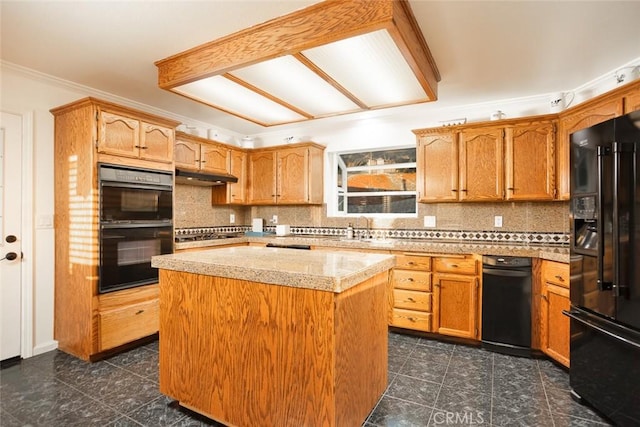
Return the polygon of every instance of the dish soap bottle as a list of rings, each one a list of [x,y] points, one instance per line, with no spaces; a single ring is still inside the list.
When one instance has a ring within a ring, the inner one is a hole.
[[[346,230],[346,235],[347,239],[353,239],[354,237],[354,231],[352,223],[349,223]]]

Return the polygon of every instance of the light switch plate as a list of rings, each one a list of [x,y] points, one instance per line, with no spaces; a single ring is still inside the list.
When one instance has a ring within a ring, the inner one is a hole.
[[[41,214],[36,216],[36,227],[39,229],[48,229],[53,228],[53,215]]]
[[[495,216],[494,219],[494,226],[497,227],[502,227],[503,225],[503,217],[501,216]]]
[[[275,224],[279,223],[278,222],[278,217],[277,215],[273,215],[272,219],[272,223]]]
[[[230,215],[230,219],[229,220],[230,224],[234,224],[235,222],[235,214],[231,213]]]
[[[436,217],[434,216],[424,216],[424,227],[432,227],[430,228],[436,227]]]

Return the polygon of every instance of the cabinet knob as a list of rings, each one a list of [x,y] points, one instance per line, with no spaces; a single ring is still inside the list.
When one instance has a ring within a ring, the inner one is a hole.
[[[564,281],[564,278],[560,275],[556,275],[555,278],[562,282]]]
[[[416,302],[412,297],[408,297],[407,300],[409,302]]]
[[[451,264],[451,266],[450,264],[451,268],[456,268],[460,267],[456,264]]]
[[[414,279],[412,278],[407,278],[407,281],[410,282],[414,282]]]
[[[408,262],[408,265],[415,265],[416,263],[412,261]]]

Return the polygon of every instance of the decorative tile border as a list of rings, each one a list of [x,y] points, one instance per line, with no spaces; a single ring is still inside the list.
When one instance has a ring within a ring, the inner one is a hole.
[[[464,231],[428,229],[372,229],[369,233],[371,238],[380,239],[415,239],[437,241],[482,242],[524,245],[568,246],[570,242],[570,237],[568,233],[544,232],[518,232],[484,231]],[[306,236],[327,236],[346,237],[346,229],[334,227],[298,227],[292,226],[291,235]],[[222,226],[220,227],[202,227],[175,229],[176,235],[185,235],[199,233],[239,233],[252,230],[250,226]],[[264,232],[275,233],[275,226],[264,226]],[[360,237],[365,230],[355,229],[356,235]]]

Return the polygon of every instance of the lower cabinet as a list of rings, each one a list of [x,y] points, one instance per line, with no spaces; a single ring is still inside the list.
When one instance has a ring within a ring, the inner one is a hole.
[[[477,256],[469,255],[453,255],[445,257],[443,256],[434,258],[434,274],[433,278],[434,294],[434,313],[433,332],[445,335],[474,339],[480,339],[480,279],[480,262]]]
[[[155,284],[125,290],[102,294],[97,297],[98,302],[97,319],[96,323],[97,327],[96,333],[98,345],[95,349],[96,354],[156,333],[159,329],[159,286]]]
[[[390,325],[402,328],[466,338],[479,339],[480,287],[479,281],[480,265],[478,258],[471,255],[439,255],[416,253],[398,253],[396,267],[392,270],[390,284]]]
[[[101,351],[107,350],[148,335],[154,334],[159,328],[159,305],[157,297],[156,299],[128,305],[99,313],[99,326],[100,348]]]
[[[569,265],[567,264],[544,260],[542,264],[542,281],[540,291],[541,300],[540,305],[540,338],[541,350],[551,358],[568,367],[570,363],[569,347],[570,337],[570,320],[562,312],[570,309],[569,270]]]
[[[431,332],[433,323],[432,304],[433,299],[431,277],[431,259],[429,255],[414,253],[398,253],[395,258],[397,263],[390,276],[390,315],[389,324],[398,327],[427,332]]]

